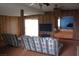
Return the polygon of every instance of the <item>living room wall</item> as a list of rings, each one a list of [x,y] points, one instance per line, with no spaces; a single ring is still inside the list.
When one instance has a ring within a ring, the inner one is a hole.
[[[24,19],[32,18],[30,19],[34,18],[38,18],[39,22],[40,23],[44,24],[48,23],[52,23],[53,27],[52,25],[52,29],[57,28],[57,19],[58,17],[69,16],[73,16],[77,18],[78,20],[79,18],[79,14],[78,16],[79,11],[77,10],[59,10],[57,13],[55,10],[55,13],[51,12],[47,12],[43,14],[34,15],[26,16],[25,15]],[[21,17],[13,16],[7,16],[1,15],[0,18],[0,33],[6,33],[4,32],[16,34],[19,36],[22,32],[22,30],[24,30],[22,23],[21,25],[22,22]],[[74,23],[78,26],[79,25],[78,21],[77,23]],[[24,21],[24,20],[23,19],[23,21]],[[13,24],[14,24],[14,25],[13,26]],[[52,33],[52,32],[51,31],[51,33]]]
[[[79,9],[66,10],[62,9],[57,9],[56,8],[55,13],[56,18],[65,16],[72,16],[77,19],[75,19],[76,21],[74,24],[75,27],[79,28]],[[74,29],[73,34],[73,38],[77,40],[79,40],[79,29]],[[54,20],[56,21],[58,19]],[[56,24],[55,24],[56,26],[58,25]]]
[[[19,32],[18,29],[18,19],[19,21],[18,17],[14,16],[6,16],[2,15],[1,17],[0,15],[0,33],[8,33],[17,34],[17,36]]]
[[[25,16],[25,19],[30,19],[37,18],[39,20],[39,24],[50,24],[48,23],[52,24],[52,29],[56,28],[55,27],[55,22],[56,24],[55,19],[55,18],[52,12],[46,12],[45,14],[37,15]],[[39,36],[41,34],[47,33],[45,32],[39,32]],[[52,37],[53,35],[53,31],[49,33]]]
[[[15,35],[19,36],[24,32],[22,32],[24,29],[22,23],[21,25],[22,22],[21,17],[15,16],[10,16],[0,15],[0,33],[8,33],[17,34]],[[52,13],[50,12],[48,13],[46,13],[41,15],[37,15],[25,16],[24,19],[32,18],[30,19],[34,18],[38,18],[39,22],[40,23],[44,24],[48,23],[52,23],[53,24],[52,28],[56,25],[53,25],[55,24],[54,19],[54,17]],[[24,20],[23,19],[23,21],[24,21]]]

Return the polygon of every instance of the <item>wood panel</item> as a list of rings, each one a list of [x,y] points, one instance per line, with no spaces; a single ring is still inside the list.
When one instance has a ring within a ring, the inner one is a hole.
[[[0,16],[0,33],[8,33],[17,34],[18,36],[18,17],[10,16]]]
[[[51,21],[55,19],[54,18],[53,16],[55,15],[51,14],[44,14],[40,15],[37,15],[25,16],[25,19],[30,19],[37,18],[39,21],[39,23],[44,23],[42,24],[47,23],[51,23]]]

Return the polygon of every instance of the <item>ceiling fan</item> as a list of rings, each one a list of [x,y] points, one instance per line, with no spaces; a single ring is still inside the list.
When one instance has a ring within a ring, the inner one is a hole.
[[[43,6],[47,6],[45,7],[50,6],[50,3],[31,3],[28,5],[32,6],[37,5],[40,7],[41,10],[43,7]]]
[[[36,5],[36,4],[41,5],[44,6],[42,5],[49,6],[50,6],[50,3],[30,3],[30,6]]]
[[[35,7],[38,7],[38,9],[41,9],[43,11],[45,6],[46,8],[51,7],[53,12],[54,11],[54,9],[62,9],[64,7],[65,7],[60,5],[60,4],[56,3],[54,4],[54,3],[30,3],[28,5],[31,6],[35,8]],[[52,6],[52,5],[54,5]],[[53,7],[54,6],[54,7]]]

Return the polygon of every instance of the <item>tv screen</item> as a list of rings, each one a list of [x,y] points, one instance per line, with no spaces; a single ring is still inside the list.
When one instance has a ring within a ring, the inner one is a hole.
[[[39,24],[39,31],[48,31],[48,32],[52,31],[52,24]]]

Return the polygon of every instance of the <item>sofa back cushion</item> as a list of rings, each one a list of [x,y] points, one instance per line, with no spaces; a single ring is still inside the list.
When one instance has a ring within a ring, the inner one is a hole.
[[[18,47],[19,46],[19,42],[17,36],[13,34],[3,33],[1,34],[2,36],[5,41],[6,45],[15,46],[13,47]]]
[[[41,47],[39,37],[32,37],[32,39],[34,42],[34,47],[37,52],[41,52]]]

